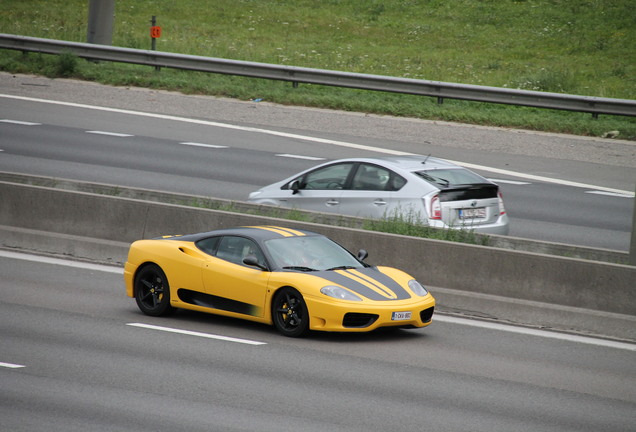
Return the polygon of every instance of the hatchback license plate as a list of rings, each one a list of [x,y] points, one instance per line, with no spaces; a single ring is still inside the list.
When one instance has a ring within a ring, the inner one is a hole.
[[[393,312],[392,315],[392,320],[397,321],[403,320],[407,320],[411,319],[412,315],[412,312],[408,311],[404,311],[406,312]]]
[[[480,208],[475,208],[459,209],[459,218],[461,219],[484,218],[486,217],[486,210],[485,206]]]

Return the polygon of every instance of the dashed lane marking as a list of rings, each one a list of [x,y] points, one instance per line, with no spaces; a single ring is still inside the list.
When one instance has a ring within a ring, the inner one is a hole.
[[[1,362],[0,363],[0,367],[13,369],[22,368],[27,367],[23,365],[9,363]]]
[[[166,332],[199,337],[205,338],[232,342],[251,345],[266,345],[267,343],[263,342],[217,335],[199,332],[178,329],[147,324],[141,323],[129,323],[125,325],[135,327],[142,328],[161,331]]]
[[[104,131],[86,131],[86,133],[110,136],[119,137],[131,137],[135,135],[121,133]]]
[[[289,154],[276,154],[276,156],[280,157],[291,158],[307,160],[315,160],[313,161],[325,160],[325,158],[319,157],[308,156]]]
[[[32,126],[41,125],[41,123],[30,122],[22,121],[7,119],[0,119],[0,122],[5,123],[15,124],[20,125]]]
[[[203,143],[191,142],[180,142],[181,145],[184,145],[198,147],[210,148],[217,149],[228,148],[228,146],[222,145],[207,144]]]

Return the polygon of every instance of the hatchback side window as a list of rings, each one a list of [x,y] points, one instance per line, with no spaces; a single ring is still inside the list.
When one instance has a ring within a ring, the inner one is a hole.
[[[401,189],[406,183],[406,179],[405,179],[401,176],[395,173],[392,173],[391,177],[387,186],[387,190],[390,191],[397,191]]]
[[[345,185],[352,167],[354,163],[340,163],[320,168],[311,172],[307,173],[301,183],[301,189],[321,190],[338,189],[343,189]]]
[[[387,169],[375,165],[365,164],[361,164],[358,168],[353,178],[352,185],[352,189],[357,190],[385,190],[390,177]]]
[[[354,190],[370,190],[395,191],[400,189],[407,182],[404,178],[386,168],[370,164],[360,164],[353,178],[351,188]]]
[[[224,236],[218,245],[218,248],[216,254],[217,258],[223,259],[237,264],[244,265],[243,262],[244,258],[250,255],[255,256],[260,264],[264,266],[266,265],[265,259],[263,253],[255,242],[246,238],[235,236]]]

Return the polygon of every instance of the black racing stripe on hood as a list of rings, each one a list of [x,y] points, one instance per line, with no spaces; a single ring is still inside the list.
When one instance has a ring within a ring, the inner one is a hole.
[[[366,268],[357,268],[353,271],[347,270],[343,274],[335,271],[321,271],[312,274],[347,288],[357,294],[372,300],[380,301],[395,300],[401,300],[411,298],[411,296],[405,289],[392,279],[375,268],[370,267]],[[369,284],[373,284],[381,291],[390,290],[397,298],[393,298],[382,295],[377,291],[358,281],[359,277],[355,276],[355,272],[359,272],[374,282],[368,281]]]

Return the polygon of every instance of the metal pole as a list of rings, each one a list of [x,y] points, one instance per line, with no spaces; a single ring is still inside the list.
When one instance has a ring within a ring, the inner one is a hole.
[[[156,39],[155,37],[151,37],[151,50],[156,50]],[[156,16],[153,15],[151,21],[151,26],[154,27],[156,26]]]
[[[629,257],[629,264],[636,267],[636,196],[634,202],[633,217],[631,235],[631,241]],[[635,192],[636,194],[636,187]]]
[[[155,51],[156,49],[156,40],[160,33],[160,28],[156,26],[156,16],[153,15],[151,19],[151,50]],[[161,66],[155,66],[155,71],[159,72],[161,68],[159,67]],[[159,32],[156,36],[155,31],[155,30],[159,30]]]
[[[105,45],[112,45],[113,24],[114,20],[115,0],[89,0],[89,14],[88,19],[87,42],[89,43]]]

